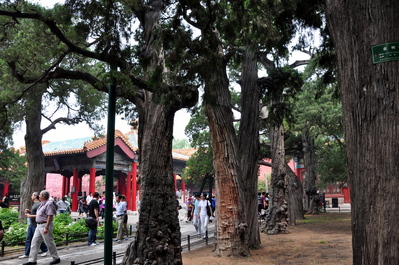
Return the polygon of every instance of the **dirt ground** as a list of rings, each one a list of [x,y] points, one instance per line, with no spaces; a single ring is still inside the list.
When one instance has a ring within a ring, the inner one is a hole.
[[[256,264],[277,265],[296,264],[294,265],[311,264],[338,265],[348,265],[352,264],[351,232],[350,225],[350,213],[323,213],[313,216],[307,215],[305,220],[298,221],[296,226],[289,227],[290,233],[286,234],[273,235],[261,234],[262,245],[257,250],[251,250],[251,257],[236,258],[214,257],[211,253],[213,246],[211,245],[198,249],[189,252],[183,253],[183,265],[199,265],[206,264],[215,265]]]

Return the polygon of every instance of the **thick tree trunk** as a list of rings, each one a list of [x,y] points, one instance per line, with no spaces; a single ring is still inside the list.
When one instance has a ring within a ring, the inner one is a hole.
[[[139,215],[139,223],[136,240],[129,245],[129,249],[126,251],[123,264],[182,264],[181,253],[181,236],[175,197],[173,174],[172,143],[173,135],[173,126],[174,112],[165,106],[155,104],[151,99],[151,93],[146,93],[145,111],[139,111],[139,134],[140,168],[141,204]]]
[[[37,88],[30,90],[27,96],[26,111],[26,131],[25,140],[27,163],[28,168],[27,173],[27,177],[21,181],[20,195],[21,193],[20,202],[19,220],[26,220],[24,212],[25,209],[30,209],[32,205],[31,194],[36,191],[39,192],[44,189],[44,180],[45,176],[44,163],[44,156],[42,148],[41,114],[42,102],[42,93],[39,91],[35,91],[41,86],[37,84]]]
[[[257,204],[258,202],[257,197],[258,169],[259,167],[257,162],[259,158],[259,96],[257,82],[257,57],[255,53],[248,48],[244,55],[241,79],[241,106],[242,108],[239,132],[239,152],[241,156],[241,169],[244,180],[245,188],[245,201],[247,214],[248,234],[248,243],[250,247],[255,247],[261,244],[258,219]]]
[[[399,31],[398,22],[399,6],[396,0],[363,1],[343,0],[327,0],[327,20],[329,31],[332,35],[337,56],[339,79],[343,102],[343,109],[348,162],[349,180],[351,188],[353,264],[397,264],[399,257],[399,199],[398,192],[399,180],[398,176],[399,166],[397,159],[399,155],[399,61],[395,61],[373,64],[372,59],[371,46],[399,40]],[[399,50],[399,44],[387,45],[387,50]]]
[[[314,154],[315,156],[314,142],[310,135],[310,129],[307,124],[307,126],[303,132],[302,137],[303,150],[305,170],[304,188],[307,195],[306,200],[305,206],[308,212],[312,212],[313,208],[310,192],[311,192],[315,189],[316,181],[315,167]]]
[[[288,211],[289,225],[295,225],[297,220],[304,220],[303,201],[303,189],[302,184],[290,167],[286,164],[285,169],[286,167],[286,174],[285,178],[286,188],[286,195],[288,203]]]
[[[271,182],[272,188],[270,194],[269,206],[267,212],[265,227],[262,228],[262,232],[266,230],[268,234],[287,233],[288,231],[288,204],[286,196],[286,165],[285,160],[284,137],[284,130],[282,125],[271,128],[270,136],[272,147],[271,146],[272,158],[272,171]]]
[[[212,141],[216,185],[218,198],[217,199],[217,239],[215,246],[214,255],[223,256],[248,256],[249,254],[246,212],[247,207],[244,200],[244,186],[241,173],[241,169],[236,134],[233,124],[233,114],[231,108],[231,102],[228,79],[226,72],[226,65],[222,58],[216,55],[208,63],[207,67],[204,71],[203,75],[205,79],[205,89],[204,100],[206,105],[205,110],[209,123]]]
[[[158,21],[163,7],[161,0],[151,0],[143,8],[143,15],[140,21],[143,28],[144,44],[142,48],[142,59],[149,62],[145,71],[145,77],[153,84],[162,84],[152,92],[142,90],[133,100],[137,108],[139,116],[139,155],[141,195],[138,230],[136,239],[129,246],[125,254],[122,264],[126,265],[137,264],[182,264],[181,250],[181,237],[175,194],[173,172],[172,144],[173,136],[173,125],[175,113],[181,105],[176,106],[170,95],[162,91],[162,85],[167,86],[167,82],[160,76],[153,73],[165,72],[163,48],[160,37]]]

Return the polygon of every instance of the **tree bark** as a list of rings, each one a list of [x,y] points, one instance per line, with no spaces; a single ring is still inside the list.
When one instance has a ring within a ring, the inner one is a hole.
[[[305,206],[309,213],[313,212],[314,206],[311,193],[315,188],[316,182],[316,177],[314,165],[315,165],[314,157],[315,155],[314,141],[310,134],[310,125],[306,123],[306,127],[302,134],[302,138],[303,150],[305,170],[304,186],[306,194],[307,193]]]
[[[217,201],[217,213],[216,217],[217,227],[217,239],[214,250],[214,255],[223,256],[249,256],[248,237],[248,225],[246,222],[246,207],[244,199],[244,187],[241,170],[236,133],[233,125],[234,121],[231,105],[231,97],[229,89],[229,82],[226,72],[226,64],[221,54],[216,52],[210,55],[207,66],[203,70],[202,75],[205,81],[205,92],[204,96],[205,108],[205,112],[209,123],[212,142],[216,184],[216,188],[218,196]],[[218,51],[218,47],[212,47],[214,51]],[[217,41],[209,41],[214,45]]]
[[[288,213],[289,225],[296,225],[296,220],[304,220],[303,201],[303,189],[302,184],[299,179],[288,165],[286,164],[285,169],[286,167],[286,174],[285,178],[286,188],[286,195],[288,203]]]
[[[126,252],[122,264],[182,264],[181,253],[181,237],[174,187],[172,149],[173,129],[174,111],[170,107],[154,103],[152,97],[152,93],[146,93],[146,99],[142,104],[138,104],[139,116],[140,183],[141,187],[141,205],[139,213],[139,223],[136,240],[130,244]]]
[[[284,137],[284,130],[282,124],[271,128],[270,136],[272,145],[271,149],[272,155],[272,169],[271,182],[272,188],[270,194],[269,206],[267,211],[266,222],[262,230],[262,232],[266,230],[268,234],[287,233],[288,231],[288,204],[286,196],[286,165],[285,160]]]
[[[244,54],[241,79],[241,118],[239,130],[239,153],[241,157],[241,171],[245,186],[245,201],[247,214],[248,234],[248,243],[250,247],[255,247],[261,244],[258,219],[257,204],[258,203],[257,196],[258,171],[259,167],[257,162],[259,158],[259,95],[257,82],[257,56],[250,45]]]
[[[32,205],[31,194],[34,192],[39,192],[44,189],[45,168],[44,165],[44,156],[42,148],[42,139],[41,122],[42,94],[40,86],[44,84],[38,84],[27,93],[26,112],[26,131],[25,140],[27,163],[28,168],[27,173],[27,177],[21,181],[20,195],[21,193],[20,202],[19,220],[27,220],[24,211],[26,209],[30,209]]]
[[[139,223],[136,240],[129,245],[122,264],[182,264],[181,250],[181,237],[175,194],[173,172],[172,144],[173,136],[173,126],[175,113],[181,106],[176,106],[174,101],[170,99],[171,95],[162,90],[162,85],[167,86],[166,80],[160,75],[156,77],[150,75],[156,72],[165,72],[163,45],[159,35],[159,20],[163,5],[161,0],[149,1],[148,6],[143,7],[143,13],[140,21],[143,28],[144,43],[142,49],[142,59],[149,62],[144,72],[146,79],[156,84],[161,84],[153,92],[142,90],[132,100],[136,106],[139,116],[139,137],[138,141],[140,153],[139,159],[140,169],[141,201],[139,215]]]
[[[399,259],[399,199],[398,192],[399,180],[398,176],[399,164],[396,159],[399,155],[399,61],[395,61],[373,64],[372,59],[371,46],[399,40],[399,28],[397,24],[399,9],[398,1],[390,0],[371,1],[333,0],[327,0],[327,10],[326,14],[329,31],[332,35],[337,57],[339,76],[339,82],[342,94],[345,131],[347,146],[349,181],[351,189],[353,264],[396,264]],[[388,45],[390,49],[394,46],[399,50],[399,45]]]

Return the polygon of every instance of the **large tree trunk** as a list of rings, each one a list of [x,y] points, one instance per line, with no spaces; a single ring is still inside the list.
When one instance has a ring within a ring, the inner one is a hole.
[[[145,12],[140,21],[143,29],[144,44],[142,50],[142,59],[150,62],[144,72],[146,78],[154,84],[163,84],[152,92],[143,91],[133,100],[139,113],[139,146],[140,154],[139,158],[140,170],[141,199],[139,215],[139,224],[136,239],[129,246],[125,254],[122,264],[182,264],[181,250],[181,237],[174,187],[172,150],[173,130],[173,125],[175,113],[180,106],[174,106],[174,101],[170,99],[168,94],[163,94],[162,85],[167,85],[162,76],[152,74],[165,71],[163,47],[158,34],[159,26],[158,22],[162,9],[162,0],[151,0],[144,8]]]
[[[215,246],[214,255],[223,256],[248,256],[249,254],[246,212],[247,207],[244,200],[244,185],[242,179],[240,162],[236,134],[233,124],[234,120],[231,108],[231,101],[229,88],[229,83],[226,72],[226,65],[221,56],[215,55],[208,62],[207,68],[202,70],[205,81],[205,89],[204,100],[206,105],[205,110],[209,123],[212,141],[216,185],[218,198],[217,199],[217,239]]]
[[[261,245],[258,219],[257,204],[258,202],[257,197],[258,169],[259,167],[257,162],[259,158],[259,96],[257,82],[257,56],[249,47],[244,56],[241,79],[241,118],[239,132],[239,152],[241,156],[241,170],[245,186],[245,200],[247,215],[246,215],[248,227],[248,243],[250,247],[255,247]]]
[[[347,147],[348,166],[352,206],[353,264],[397,264],[399,257],[399,199],[398,192],[399,180],[398,176],[399,164],[397,160],[399,153],[399,61],[372,64],[371,46],[399,40],[398,16],[399,12],[399,6],[396,0],[363,1],[343,0],[327,0],[327,19],[329,30],[333,37],[337,58],[339,74],[339,80],[343,102],[343,109]],[[386,49],[399,50],[399,44],[391,44]]]
[[[303,201],[303,189],[302,184],[299,179],[288,165],[286,164],[285,169],[286,167],[286,174],[285,178],[286,188],[286,195],[288,203],[288,211],[289,225],[296,225],[296,220],[304,220]]]
[[[270,136],[271,140],[272,164],[272,171],[271,182],[272,188],[270,194],[269,206],[267,212],[265,227],[262,228],[262,232],[266,230],[268,234],[286,233],[288,228],[288,217],[286,191],[286,165],[285,160],[284,137],[284,130],[282,124],[271,128]]]
[[[174,111],[167,107],[152,102],[151,93],[146,93],[146,99],[144,105],[145,111],[139,106],[139,135],[140,167],[141,205],[139,215],[139,223],[136,240],[130,244],[127,250],[122,264],[182,264],[181,253],[181,236],[174,189],[172,149]]]
[[[39,88],[38,84],[35,88],[30,90],[27,95],[26,112],[26,131],[25,140],[27,163],[28,168],[27,173],[27,177],[21,181],[20,195],[21,193],[20,202],[19,220],[26,220],[24,212],[25,209],[30,209],[32,205],[31,194],[36,191],[39,192],[44,188],[45,169],[44,164],[44,156],[42,148],[41,114],[42,102],[42,93]]]
[[[308,214],[312,212],[314,208],[314,204],[312,199],[315,192],[316,179],[315,168],[315,163],[314,158],[315,154],[314,141],[310,134],[310,126],[311,125],[307,124],[305,129],[302,134],[302,138],[303,150],[305,169],[304,188],[307,195],[306,199],[305,206],[308,211]]]

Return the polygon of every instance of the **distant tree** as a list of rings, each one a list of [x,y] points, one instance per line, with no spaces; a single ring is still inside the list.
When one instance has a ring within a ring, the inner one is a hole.
[[[19,189],[21,180],[25,177],[27,172],[26,161],[26,157],[20,155],[19,151],[12,148],[8,148],[0,152],[0,175],[6,179],[11,185],[15,192],[19,193]]]
[[[58,39],[46,33],[46,26],[35,20],[10,19],[6,17],[1,17],[2,31],[3,37],[1,41],[1,64],[0,73],[3,83],[1,90],[4,97],[2,102],[7,115],[8,123],[19,123],[24,121],[26,125],[25,146],[28,169],[26,177],[20,182],[21,204],[20,209],[30,208],[32,202],[29,198],[32,192],[43,189],[45,176],[44,165],[44,156],[42,150],[42,136],[50,130],[55,129],[57,124],[61,123],[68,124],[74,124],[84,121],[90,122],[101,117],[97,111],[102,109],[102,95],[95,90],[86,90],[87,86],[78,82],[59,80],[52,70],[63,61],[64,66],[77,59],[72,56],[68,56],[65,46],[59,45]],[[79,60],[81,68],[92,68],[83,60]],[[43,11],[38,5],[28,5],[25,7]],[[24,212],[20,210],[20,219],[26,219]],[[42,126],[42,119],[46,120],[48,126]],[[61,110],[65,110],[66,114],[57,114]],[[73,35],[73,31],[68,33]]]
[[[174,137],[172,145],[173,150],[174,149],[186,149],[190,147],[190,145],[187,139],[175,139]]]

